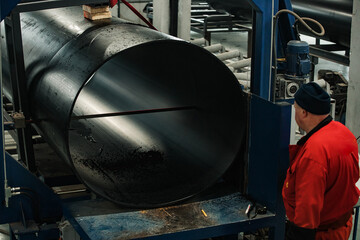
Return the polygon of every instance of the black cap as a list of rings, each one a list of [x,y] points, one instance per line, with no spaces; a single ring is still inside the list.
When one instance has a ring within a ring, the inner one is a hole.
[[[330,97],[328,93],[321,88],[318,84],[314,82],[309,82],[311,83],[303,84],[295,94],[295,100],[298,105],[307,111],[314,114],[319,115],[324,115],[329,113],[330,111]]]

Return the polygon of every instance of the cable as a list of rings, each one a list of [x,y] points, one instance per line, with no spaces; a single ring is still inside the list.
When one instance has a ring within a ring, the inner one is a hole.
[[[120,0],[134,13],[145,23],[152,29],[158,31],[153,25],[138,12],[132,5],[125,0]]]
[[[273,29],[273,43],[274,65],[273,67],[274,71],[273,90],[273,102],[275,102],[275,92],[277,73],[277,51],[276,47],[277,47],[276,41],[277,35],[277,24],[279,16],[283,13],[287,13],[293,15],[296,19],[296,21],[298,21],[304,25],[309,31],[318,36],[324,36],[325,32],[325,30],[323,26],[317,21],[313,19],[306,17],[301,17],[294,12],[287,9],[282,9],[277,12],[274,16]],[[319,32],[314,31],[305,21],[313,22],[314,23],[319,26],[319,27],[321,31]]]
[[[23,191],[12,191],[13,196],[20,195],[22,195],[28,197],[29,200],[30,198],[32,209],[33,215],[35,222],[40,223],[38,222],[42,222],[41,221],[39,213],[39,202],[36,196],[33,196],[27,192]],[[35,195],[35,192],[31,189],[27,188],[27,190],[31,190]]]
[[[306,27],[309,31],[318,36],[324,36],[325,32],[325,30],[323,26],[317,21],[311,18],[305,17],[301,17],[294,12],[287,9],[282,9],[276,13],[274,17],[276,22],[278,18],[281,13],[288,13],[292,15]],[[311,22],[312,22],[319,26],[321,32],[317,32],[312,29],[305,21],[305,20]]]

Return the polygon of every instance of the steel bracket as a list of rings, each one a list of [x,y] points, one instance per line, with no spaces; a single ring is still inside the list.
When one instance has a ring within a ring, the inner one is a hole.
[[[21,112],[15,112],[10,115],[12,119],[14,124],[14,128],[18,129],[21,128],[25,128],[26,126],[26,122],[24,114]]]

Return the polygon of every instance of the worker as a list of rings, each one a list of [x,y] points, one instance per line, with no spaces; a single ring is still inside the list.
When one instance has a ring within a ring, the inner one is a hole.
[[[315,81],[301,86],[295,95],[295,119],[300,128],[304,130],[307,134],[298,141],[296,145],[289,145],[290,164],[284,184],[282,192],[286,213],[288,220],[286,234],[286,239],[291,240],[297,239],[306,240],[314,239],[319,240],[347,240],[351,232],[352,224],[352,209],[359,199],[359,190],[355,184],[359,178],[358,149],[356,138],[345,126],[338,122],[333,120],[329,114],[330,110],[330,97]]]

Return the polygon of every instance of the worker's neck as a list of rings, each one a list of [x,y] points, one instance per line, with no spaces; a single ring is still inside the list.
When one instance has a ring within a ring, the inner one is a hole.
[[[308,122],[308,123],[305,128],[307,129],[302,129],[307,133],[308,133],[312,130],[325,119],[328,115],[317,115],[311,114],[310,118]]]

